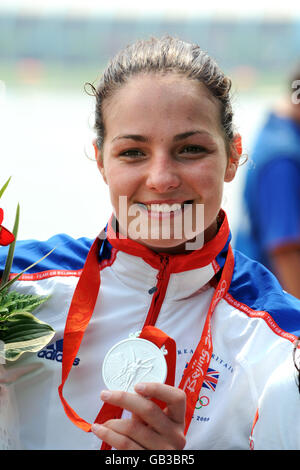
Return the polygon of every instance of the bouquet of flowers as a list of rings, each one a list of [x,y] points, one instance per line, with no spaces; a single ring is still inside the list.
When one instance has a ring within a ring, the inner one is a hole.
[[[0,364],[5,362],[5,360],[14,361],[20,357],[24,352],[36,352],[43,348],[52,338],[55,333],[51,326],[35,317],[32,312],[49,298],[45,296],[30,295],[22,294],[11,289],[12,284],[25,272],[49,255],[53,250],[36,262],[11,279],[10,272],[12,264],[19,223],[19,215],[20,209],[18,204],[14,226],[12,233],[1,225],[4,217],[3,211],[0,207],[0,247],[10,245],[7,256],[4,270],[2,276],[0,286]],[[0,198],[1,198],[11,179],[10,177],[0,190]]]

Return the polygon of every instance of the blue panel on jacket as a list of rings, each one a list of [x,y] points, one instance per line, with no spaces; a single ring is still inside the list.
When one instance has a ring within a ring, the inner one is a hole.
[[[283,291],[282,287],[275,276],[266,268],[261,264],[252,260],[236,250],[234,250],[235,264],[231,286],[228,292],[235,299],[256,311],[265,311],[270,314],[279,327],[286,332],[299,336],[300,334],[300,300]]]
[[[82,268],[93,240],[83,237],[76,240],[65,234],[57,234],[46,241],[28,240],[16,242],[14,257],[11,272],[17,273],[23,270],[45,255],[55,247],[55,250],[45,259],[29,270],[28,273],[35,273],[53,269],[70,270],[78,270]],[[9,247],[0,247],[0,270],[3,271]]]

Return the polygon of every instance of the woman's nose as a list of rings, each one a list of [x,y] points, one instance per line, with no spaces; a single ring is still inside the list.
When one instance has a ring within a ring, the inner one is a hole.
[[[150,163],[147,176],[146,184],[148,188],[159,193],[163,193],[171,191],[179,187],[181,183],[180,177],[177,170],[172,162],[171,157],[165,156],[158,157],[154,157]]]

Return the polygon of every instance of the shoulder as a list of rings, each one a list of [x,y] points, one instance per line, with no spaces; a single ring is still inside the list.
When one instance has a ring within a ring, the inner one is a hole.
[[[33,240],[22,240],[16,242],[14,257],[11,272],[16,273],[22,271],[54,249],[51,254],[28,271],[28,273],[35,273],[53,269],[74,270],[78,270],[82,268],[93,240],[85,237],[75,239],[66,234],[57,234],[45,241]],[[3,270],[8,250],[8,247],[1,247],[0,254],[0,270]]]
[[[230,287],[228,291],[229,296],[242,306],[245,312],[250,316],[260,316],[269,322],[273,322],[282,331],[292,335],[300,336],[300,301],[283,290],[276,277],[266,268],[261,264],[249,258],[237,250],[234,250],[235,263],[233,275]]]

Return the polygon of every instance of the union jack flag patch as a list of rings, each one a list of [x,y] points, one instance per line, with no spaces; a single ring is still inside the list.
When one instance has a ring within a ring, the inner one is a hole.
[[[202,387],[207,388],[213,391],[215,391],[217,384],[219,376],[219,372],[211,368],[208,368],[207,373],[203,382],[203,383]]]

